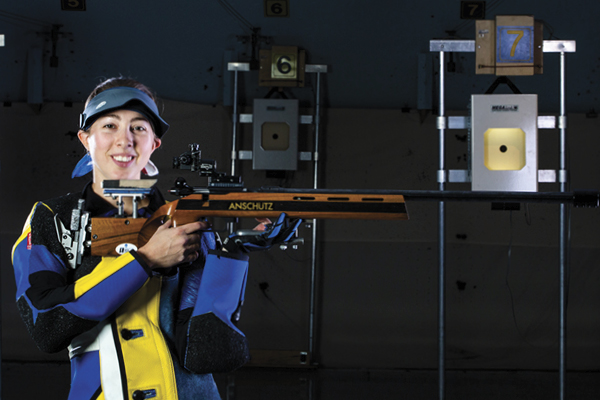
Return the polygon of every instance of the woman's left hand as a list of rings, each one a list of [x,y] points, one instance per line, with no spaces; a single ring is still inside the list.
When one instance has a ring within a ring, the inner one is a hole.
[[[272,224],[271,220],[268,218],[256,218],[256,221],[260,223],[256,227],[252,229],[256,231],[261,231],[261,232],[265,231],[266,227],[266,225],[268,225]]]

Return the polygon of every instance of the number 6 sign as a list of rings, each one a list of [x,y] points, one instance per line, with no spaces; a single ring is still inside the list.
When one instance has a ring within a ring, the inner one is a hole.
[[[289,17],[289,0],[264,0],[264,13],[265,17]]]
[[[295,79],[297,76],[297,49],[293,48],[296,52],[282,49],[280,51],[272,50],[271,71],[271,77],[274,79]]]
[[[294,87],[304,87],[305,51],[299,49],[295,46],[273,46],[271,50],[260,49],[260,59],[259,86]]]

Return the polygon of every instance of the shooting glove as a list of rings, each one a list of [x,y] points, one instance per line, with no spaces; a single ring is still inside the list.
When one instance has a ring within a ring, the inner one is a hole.
[[[185,278],[178,320],[179,327],[177,337],[180,357],[187,369],[196,373],[231,372],[249,361],[249,351],[246,337],[234,324],[232,320],[235,312],[243,302],[248,269],[247,255],[237,256],[211,250],[207,256],[204,268],[190,271]]]
[[[289,242],[292,238],[297,229],[302,222],[302,219],[289,220],[284,212],[282,212],[275,223],[267,225],[265,231],[247,231],[237,232],[225,239],[223,246],[229,253],[249,253],[249,252],[266,250],[270,249],[272,246]]]

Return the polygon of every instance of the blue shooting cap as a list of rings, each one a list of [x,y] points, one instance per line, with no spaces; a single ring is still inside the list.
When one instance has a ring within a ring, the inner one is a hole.
[[[80,116],[80,129],[85,130],[89,129],[94,122],[102,115],[109,111],[120,109],[124,109],[138,112],[148,118],[153,126],[156,135],[160,138],[164,135],[170,126],[159,116],[159,112],[156,104],[149,95],[138,89],[130,87],[116,87],[104,91],[95,96],[88,104],[84,111]]]

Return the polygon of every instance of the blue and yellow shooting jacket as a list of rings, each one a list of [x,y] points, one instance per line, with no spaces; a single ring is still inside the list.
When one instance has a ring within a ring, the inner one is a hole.
[[[82,196],[86,201],[86,208],[94,216],[104,216],[115,212],[114,207],[92,191],[89,184],[84,191],[35,204],[20,236],[13,248],[12,256],[17,287],[16,299],[18,308],[32,338],[43,352],[57,352],[68,348],[71,359],[71,386],[69,400],[98,399],[114,400],[135,399],[177,400],[192,399],[220,399],[212,374],[193,371],[194,357],[202,357],[201,352],[194,351],[189,339],[194,336],[193,310],[179,307],[187,268],[172,268],[158,273],[149,269],[134,251],[115,257],[86,256],[76,269],[70,269],[66,253],[57,236],[55,218],[60,219],[66,227],[70,226],[71,213]],[[205,234],[203,238],[203,254],[190,270],[202,268],[209,248],[214,245],[214,236]],[[147,208],[139,211],[147,216],[165,202],[156,189]]]

